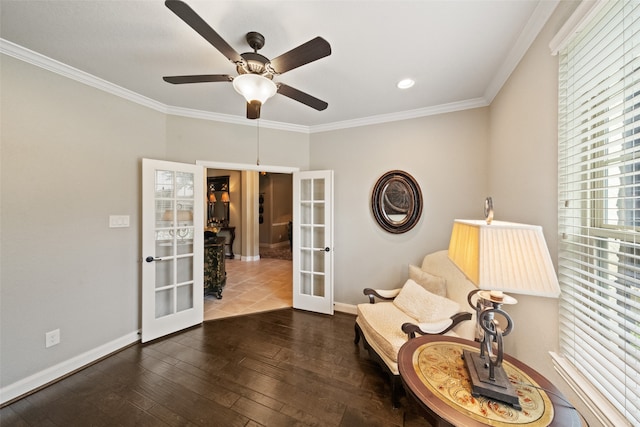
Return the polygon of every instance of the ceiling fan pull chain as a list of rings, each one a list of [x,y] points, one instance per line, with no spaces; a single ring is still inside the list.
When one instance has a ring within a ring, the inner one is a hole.
[[[261,165],[260,164],[260,129],[259,125],[260,123],[260,119],[258,119],[257,122],[257,166]]]

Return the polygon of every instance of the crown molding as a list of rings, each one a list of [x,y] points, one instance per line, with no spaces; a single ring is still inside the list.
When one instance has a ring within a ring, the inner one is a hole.
[[[172,115],[204,120],[208,120],[255,127],[256,120],[249,120],[243,117],[229,115],[179,107],[167,106],[166,109],[166,113]],[[280,130],[303,133],[309,133],[309,126],[298,125],[261,119],[258,119],[261,128],[266,128]]]
[[[561,0],[549,0],[539,2],[534,12],[507,55],[500,68],[490,83],[485,92],[484,97],[487,101],[490,104],[506,82],[543,28]]]
[[[608,2],[605,0],[583,0],[578,6],[557,33],[551,41],[549,45],[552,55],[556,55],[570,43],[576,35],[580,33],[585,27]]]
[[[171,115],[248,126],[254,126],[254,122],[242,117],[166,105],[132,91],[23,47],[7,40],[0,38],[0,54],[4,54],[87,85],[166,114]],[[519,55],[514,55],[506,61],[500,79],[495,79],[491,89],[485,97],[411,110],[319,125],[307,126],[264,120],[260,119],[260,127],[272,129],[303,133],[313,133],[380,124],[488,106],[497,92],[502,86],[521,58],[541,27],[549,16],[543,19],[544,14],[533,14],[537,16],[535,21],[544,20],[542,23],[524,31],[531,40],[519,42],[513,47],[512,52],[521,51]],[[549,9],[548,14],[552,12],[556,5],[558,0],[542,3],[551,3],[553,7],[539,7],[535,9]]]
[[[0,38],[0,53],[10,56],[33,65],[122,98],[166,114],[199,119],[223,122],[254,127],[254,122],[250,122],[246,119],[235,116],[177,107],[169,106],[109,82],[105,80],[28,49],[7,40]],[[309,133],[309,127],[285,123],[261,120],[260,127],[304,133]]]
[[[152,99],[143,96],[137,93],[121,87],[95,76],[65,64],[28,49],[7,40],[0,38],[0,53],[7,55],[41,68],[98,89],[147,107],[160,112],[167,113],[167,106]]]
[[[435,115],[488,106],[490,104],[483,98],[477,98],[468,100],[434,106],[394,113],[372,116],[364,118],[337,122],[321,125],[311,126],[310,133],[324,132],[349,128],[373,125]]]

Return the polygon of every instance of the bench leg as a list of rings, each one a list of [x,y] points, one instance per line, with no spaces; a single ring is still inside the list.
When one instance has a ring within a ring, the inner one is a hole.
[[[401,396],[404,391],[401,379],[399,375],[394,375],[377,353],[371,349],[358,324],[356,322],[354,328],[355,337],[353,342],[357,345],[359,344],[361,337],[363,341],[363,346],[368,352],[370,357],[382,368],[385,373],[387,373],[390,381],[392,406],[395,410],[400,407],[399,397]]]
[[[391,385],[391,394],[392,406],[395,410],[400,407],[400,403],[399,399],[404,390],[401,379],[399,375],[390,375]]]

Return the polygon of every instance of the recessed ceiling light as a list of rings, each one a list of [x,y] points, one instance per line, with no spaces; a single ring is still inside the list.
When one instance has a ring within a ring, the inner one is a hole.
[[[407,89],[411,87],[415,84],[415,81],[409,78],[401,80],[397,83],[397,87],[401,89]]]

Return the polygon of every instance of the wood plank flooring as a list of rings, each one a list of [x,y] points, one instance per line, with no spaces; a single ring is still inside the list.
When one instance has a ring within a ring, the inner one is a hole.
[[[288,308],[274,311],[209,321],[198,327],[146,344],[136,344],[73,375],[0,410],[0,425],[5,426],[272,426],[396,426],[419,427],[431,426],[421,417],[417,404],[403,396],[399,410],[391,408],[389,383],[377,365],[369,359],[366,351],[353,343],[354,316],[342,313],[328,316]]]

